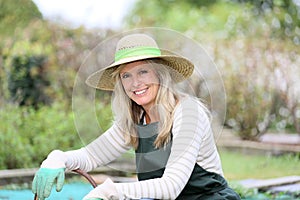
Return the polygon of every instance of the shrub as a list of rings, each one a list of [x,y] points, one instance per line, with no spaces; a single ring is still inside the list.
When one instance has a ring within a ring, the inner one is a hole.
[[[74,126],[72,113],[65,109],[64,105],[56,103],[51,106],[44,106],[37,110],[31,107],[19,107],[15,105],[8,105],[0,109],[0,119],[2,123],[0,125],[0,169],[15,168],[37,167],[50,151],[58,148],[63,150],[81,147],[81,144],[76,133]]]
[[[255,139],[266,131],[269,125],[269,120],[271,100],[271,96],[259,86],[255,85],[255,83],[248,79],[240,75],[236,74],[231,76],[230,83],[227,84],[226,91],[229,95],[228,94],[227,107],[227,125],[235,129],[239,135],[243,139],[248,139],[252,140]]]
[[[234,128],[241,138],[246,139],[254,140],[266,131],[270,123],[269,119],[272,102],[272,92],[270,74],[270,69],[265,65],[264,61],[260,55],[262,54],[262,47],[257,46],[257,41],[249,39],[250,40],[231,41],[220,43],[218,48],[215,53],[217,58],[217,62],[219,62],[223,70],[224,82],[227,96],[226,115],[225,125]],[[226,53],[221,50],[227,49]]]
[[[23,55],[24,56],[19,55],[12,58],[12,62],[10,68],[8,79],[8,87],[12,101],[21,105],[28,105],[36,107],[40,104],[49,104],[49,98],[44,92],[46,88],[49,84],[49,82],[46,77],[44,72],[46,57],[41,55],[40,56],[34,55],[29,56]]]
[[[299,97],[299,90],[297,86],[299,83],[299,69],[297,65],[299,58],[295,56],[298,52],[290,42],[282,43],[278,40],[269,41],[267,37],[265,40],[250,37],[237,40],[231,40],[219,42],[217,47],[214,48],[214,56],[222,70],[227,97],[226,118],[225,125],[235,129],[241,138],[245,139],[256,140],[260,135],[265,133],[271,127],[276,127],[277,131],[285,131],[289,128],[289,132],[299,132],[299,112],[300,108]]]
[[[85,145],[82,141],[80,135],[76,129],[74,121],[74,114],[71,109],[69,104],[62,102],[55,102],[50,106],[41,106],[37,109],[26,106],[20,107],[14,104],[8,104],[4,107],[0,107],[0,169],[38,167],[40,164],[53,149],[60,149],[64,151],[68,150],[77,149]],[[101,120],[98,120],[104,132],[111,124],[111,112],[109,104],[104,104],[100,103],[97,103],[96,110],[97,114]],[[84,130],[89,137],[95,137],[102,133],[100,130],[95,130],[99,127],[91,127],[90,120],[91,116],[83,116],[84,121],[83,122]],[[84,111],[80,114],[84,115]]]

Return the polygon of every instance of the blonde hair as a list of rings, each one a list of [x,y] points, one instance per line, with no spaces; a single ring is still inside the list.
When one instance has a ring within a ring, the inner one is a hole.
[[[158,135],[154,143],[155,147],[157,148],[165,146],[170,141],[171,137],[171,130],[173,122],[173,111],[174,111],[180,96],[178,91],[175,89],[173,81],[170,74],[169,67],[164,64],[163,60],[159,59],[145,60],[145,62],[149,64],[153,67],[156,74],[159,80],[159,87],[155,102],[156,108],[159,118],[159,122]],[[114,111],[115,120],[123,130],[126,143],[131,145],[136,149],[138,145],[138,136],[137,132],[136,125],[139,124],[143,113],[145,112],[143,108],[130,99],[124,90],[123,86],[121,82],[119,74],[124,65],[119,67],[114,71],[113,75],[116,81],[113,98],[112,105],[113,113]]]

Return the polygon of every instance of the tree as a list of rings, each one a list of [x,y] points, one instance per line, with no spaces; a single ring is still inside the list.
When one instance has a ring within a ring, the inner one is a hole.
[[[278,0],[274,1],[270,0],[225,0],[203,1],[188,0],[184,1],[174,0],[158,1],[160,0],[147,1],[147,2],[139,0],[135,5],[131,13],[129,13],[126,20],[129,26],[147,27],[151,26],[156,27],[165,27],[174,29],[183,32],[187,31],[191,34],[204,36],[211,35],[218,38],[221,34],[221,38],[231,37],[235,35],[249,36],[253,35],[258,36],[262,34],[266,34],[270,37],[277,38],[275,37],[288,38],[293,41],[296,45],[300,45],[300,6],[299,1],[293,0]]]
[[[41,20],[42,19],[42,15],[35,4],[30,0],[0,0],[0,35],[4,36],[8,36],[14,33],[16,30],[21,29],[25,27],[33,20],[37,19]]]

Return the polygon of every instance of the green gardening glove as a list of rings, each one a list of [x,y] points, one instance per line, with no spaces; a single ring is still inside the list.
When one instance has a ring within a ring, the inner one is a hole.
[[[49,197],[53,186],[56,182],[56,191],[61,191],[64,183],[66,164],[65,166],[66,161],[66,157],[63,151],[55,150],[54,149],[42,163],[41,167],[40,168],[35,175],[35,176],[32,183],[32,192],[37,195],[39,200],[43,200],[48,197]]]
[[[65,168],[52,169],[46,168],[40,168],[36,174],[33,181],[32,186],[32,190],[34,194],[37,194],[39,200],[43,200],[48,197],[49,197],[53,186],[56,180],[56,190],[57,192],[61,191],[64,183],[65,175]]]

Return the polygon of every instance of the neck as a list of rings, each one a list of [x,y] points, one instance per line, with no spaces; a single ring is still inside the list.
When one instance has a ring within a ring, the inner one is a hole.
[[[149,110],[145,110],[145,116],[146,122],[147,124],[155,122],[158,122],[159,120],[158,112],[154,109],[147,109]]]

